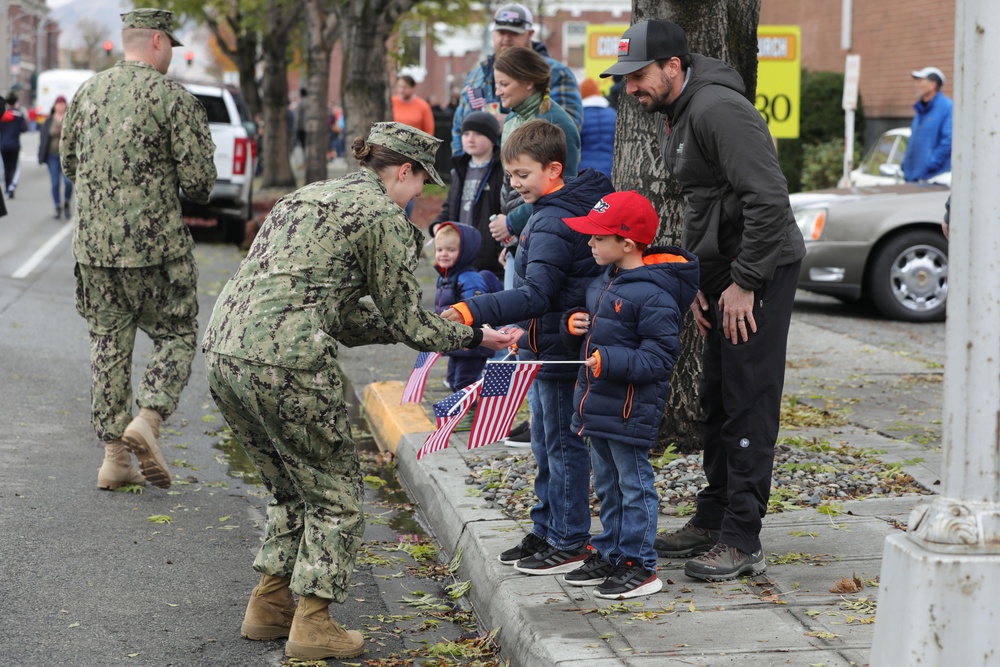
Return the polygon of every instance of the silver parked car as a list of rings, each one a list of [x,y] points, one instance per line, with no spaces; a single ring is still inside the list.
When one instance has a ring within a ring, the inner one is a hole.
[[[800,271],[799,288],[847,300],[870,298],[878,310],[889,319],[918,322],[944,320],[948,288],[947,242],[940,228],[950,190],[947,186],[927,184],[903,184],[898,185],[826,190],[793,194],[790,198],[795,216],[806,242],[807,252]]]

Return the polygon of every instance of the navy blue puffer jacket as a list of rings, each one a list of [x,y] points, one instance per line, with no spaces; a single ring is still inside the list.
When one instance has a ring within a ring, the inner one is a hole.
[[[574,400],[575,410],[571,424],[576,432],[638,447],[652,448],[661,422],[672,372],[680,351],[680,335],[684,314],[690,306],[698,289],[699,267],[697,257],[674,246],[649,247],[644,254],[645,266],[623,271],[613,265],[589,287],[585,309],[591,314],[591,326],[580,349],[582,359],[597,354],[601,360],[596,374],[585,367],[580,368]]]
[[[514,289],[477,297],[466,302],[477,326],[483,324],[499,325],[517,322],[526,332],[519,343],[519,359],[578,360],[579,350],[566,344],[559,332],[561,318],[566,311],[584,305],[587,287],[600,272],[588,245],[589,237],[571,230],[561,219],[586,215],[601,197],[613,191],[610,181],[601,172],[586,170],[576,178],[567,182],[564,187],[540,198],[534,204],[534,212],[519,238],[519,245],[515,260]],[[577,368],[568,364],[543,365],[537,377],[543,380],[574,379]]]

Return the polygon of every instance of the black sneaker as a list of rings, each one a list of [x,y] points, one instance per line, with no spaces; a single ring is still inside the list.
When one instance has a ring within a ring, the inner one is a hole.
[[[601,557],[599,553],[591,547],[588,547],[589,555],[581,566],[564,575],[563,579],[567,584],[578,586],[598,585],[612,575],[614,569],[612,565]]]
[[[560,549],[549,545],[546,541],[546,546],[536,553],[521,559],[515,565],[515,569],[526,574],[535,575],[560,574],[571,572],[581,566],[588,556],[587,545],[572,549]]]
[[[595,596],[606,599],[620,600],[654,594],[662,589],[662,582],[655,573],[629,561],[626,561],[615,567],[613,574],[595,588]]]
[[[506,446],[516,448],[531,448],[531,434],[530,423],[527,421],[523,421],[512,429],[504,442]]]
[[[761,548],[749,555],[736,548],[720,542],[707,553],[688,561],[685,565],[685,574],[690,577],[710,581],[723,581],[737,578],[742,575],[756,576],[763,573],[766,569],[766,564]]]
[[[694,526],[689,522],[679,529],[665,534],[656,538],[653,545],[659,556],[671,558],[684,558],[704,553],[708,551],[718,543],[721,537],[721,531],[699,528]]]
[[[498,556],[498,560],[505,565],[513,565],[522,559],[534,554],[540,549],[548,548],[547,542],[543,539],[538,537],[532,533],[528,533],[517,546],[511,548],[503,552]]]

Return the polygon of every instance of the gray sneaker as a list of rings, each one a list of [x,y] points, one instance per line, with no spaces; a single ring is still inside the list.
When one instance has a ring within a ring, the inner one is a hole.
[[[699,528],[694,526],[689,522],[679,529],[655,538],[653,546],[659,556],[670,558],[684,558],[707,552],[719,542],[722,531]]]
[[[722,581],[734,579],[743,575],[755,576],[763,573],[766,569],[766,564],[761,548],[748,555],[736,548],[720,542],[708,552],[687,562],[685,566],[685,574],[690,577],[710,581]]]

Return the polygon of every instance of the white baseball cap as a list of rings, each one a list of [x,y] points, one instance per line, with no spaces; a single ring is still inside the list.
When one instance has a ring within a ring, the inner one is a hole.
[[[936,82],[940,86],[945,84],[945,77],[942,71],[936,67],[930,66],[910,73],[912,77],[918,79],[928,79]]]

